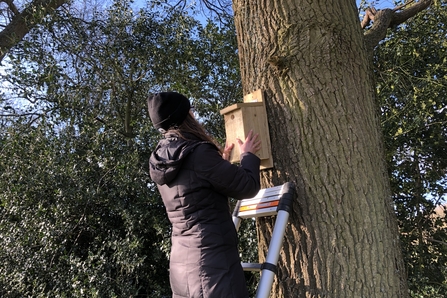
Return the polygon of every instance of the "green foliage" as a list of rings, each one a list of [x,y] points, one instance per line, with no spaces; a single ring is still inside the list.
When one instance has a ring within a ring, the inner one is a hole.
[[[168,279],[168,255],[170,247],[170,227],[161,201],[147,173],[147,160],[159,136],[151,127],[146,110],[146,94],[169,89],[177,90],[189,96],[209,132],[222,142],[225,136],[219,110],[242,98],[235,33],[230,19],[224,19],[221,28],[210,22],[203,25],[181,11],[156,5],[133,12],[128,1],[116,1],[106,10],[89,7],[63,10],[30,33],[11,53],[7,71],[2,74],[2,90],[0,94],[0,170],[0,297],[167,297],[171,295]],[[444,297],[446,293],[446,223],[444,217],[433,217],[433,211],[446,195],[446,106],[447,68],[445,35],[447,20],[445,4],[437,4],[404,26],[397,28],[377,50],[375,58],[377,81],[392,189],[400,226],[412,297]],[[245,221],[240,233],[243,261],[256,261],[254,221]],[[257,280],[256,276],[248,276],[252,292]]]
[[[204,26],[186,14],[177,10],[143,9],[134,14],[128,2],[116,1],[108,10],[91,9],[63,10],[29,35],[11,54],[8,69],[2,76],[3,86],[0,127],[0,233],[2,240],[0,251],[0,297],[166,297],[171,296],[168,275],[168,255],[170,247],[170,227],[159,195],[149,177],[147,169],[149,155],[160,135],[152,129],[146,110],[146,98],[149,93],[170,89],[182,92],[194,100],[195,106],[208,130],[222,139],[223,133],[222,121],[215,122],[217,110],[241,97],[234,29],[231,24],[221,29],[210,23]]]
[[[57,134],[51,131],[52,125],[43,120],[35,127],[18,123],[7,129],[2,154],[4,158],[0,161],[2,190],[0,197],[2,204],[1,234],[3,239],[0,253],[2,260],[0,279],[2,297],[22,297],[26,295],[37,297],[127,297],[140,294],[139,288],[143,287],[146,293],[167,295],[166,253],[156,244],[169,237],[162,205],[152,189],[147,187],[148,179],[141,157],[148,155],[147,148],[126,145],[127,141],[112,131],[107,131],[96,137],[85,129],[75,135],[71,128],[59,129]]]
[[[384,44],[377,49],[375,60],[378,92],[382,110],[382,119],[393,194],[400,226],[405,258],[407,265],[410,287],[413,297],[445,297],[447,293],[447,235],[446,217],[435,216],[434,211],[436,206],[444,203],[447,187],[446,175],[447,165],[447,115],[446,111],[447,101],[447,43],[445,37],[447,30],[447,16],[445,4],[436,3],[428,10],[422,13],[405,25],[394,30]]]

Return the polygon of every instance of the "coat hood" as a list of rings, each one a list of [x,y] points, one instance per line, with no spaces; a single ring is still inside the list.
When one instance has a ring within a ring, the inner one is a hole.
[[[160,185],[166,184],[174,180],[182,165],[184,160],[198,145],[210,142],[193,139],[194,140],[185,140],[174,134],[168,135],[159,142],[153,153],[150,155],[149,163],[150,175],[153,181]]]

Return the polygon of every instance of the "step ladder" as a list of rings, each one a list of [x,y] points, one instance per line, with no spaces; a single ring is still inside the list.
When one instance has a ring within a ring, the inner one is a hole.
[[[291,212],[293,200],[295,195],[295,191],[293,183],[289,182],[282,185],[265,189],[261,189],[255,197],[238,201],[233,213],[233,223],[238,231],[242,219],[270,216],[276,215],[276,219],[270,243],[267,254],[266,260],[263,264],[255,263],[242,263],[243,271],[262,271],[255,298],[268,298],[270,293],[273,282],[277,269],[277,264],[281,248],[286,227],[288,222],[289,214]]]

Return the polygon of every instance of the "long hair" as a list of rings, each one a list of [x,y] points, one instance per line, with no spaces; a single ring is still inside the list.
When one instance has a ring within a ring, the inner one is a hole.
[[[204,128],[194,117],[190,111],[186,117],[184,121],[177,127],[169,129],[167,133],[174,133],[183,139],[188,140],[187,134],[191,134],[200,140],[209,142],[215,145],[219,150],[222,154],[222,148],[218,142],[208,134]]]

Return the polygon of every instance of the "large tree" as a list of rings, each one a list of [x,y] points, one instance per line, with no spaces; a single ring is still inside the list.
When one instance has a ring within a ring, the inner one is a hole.
[[[270,297],[408,297],[408,290],[385,160],[381,130],[379,123],[372,64],[372,50],[385,35],[388,27],[397,25],[427,6],[431,1],[421,1],[410,7],[403,7],[404,14],[398,10],[383,10],[372,14],[375,23],[364,36],[354,1],[248,1],[233,0],[234,17],[237,31],[242,82],[244,94],[260,88],[265,90],[274,164],[274,169],[262,172],[263,187],[281,184],[289,180],[296,184],[297,196],[286,235],[276,283]],[[258,225],[261,251],[266,248],[272,220],[264,220]]]
[[[105,10],[92,8],[63,10],[34,29],[10,53],[7,68],[1,75],[2,89],[0,95],[0,252],[0,297],[165,297],[170,295],[168,274],[169,226],[160,197],[148,175],[148,158],[160,135],[153,128],[148,117],[146,102],[147,94],[170,88],[178,90],[193,98],[206,98],[208,106],[222,107],[241,95],[235,50],[234,27],[219,28],[212,24],[203,25],[182,11],[157,9],[134,11],[128,1],[117,1]],[[214,119],[206,105],[196,104],[208,129],[218,130],[209,123]],[[222,85],[218,79],[225,79],[229,85]]]
[[[202,42],[191,45],[185,33],[193,32],[187,23],[180,22],[174,38],[169,33],[176,21],[166,26],[158,50],[152,52],[148,43],[150,33],[159,29],[146,30],[153,15],[147,13],[134,28],[131,12],[115,13],[110,20],[78,20],[73,27],[55,25],[68,17],[44,18],[42,22],[52,30],[31,30],[25,41],[14,48],[13,71],[4,77],[13,82],[17,97],[33,102],[30,107],[42,106],[43,110],[20,114],[24,122],[6,120],[20,116],[14,105],[5,104],[2,120],[10,126],[1,136],[4,158],[0,159],[2,183],[2,210],[2,234],[5,244],[1,252],[4,266],[0,267],[3,296],[13,286],[18,297],[25,291],[53,294],[71,290],[71,280],[79,281],[76,291],[110,293],[116,287],[121,289],[119,294],[130,293],[140,286],[140,294],[149,290],[154,296],[153,286],[161,286],[158,293],[167,292],[165,271],[157,275],[161,280],[152,278],[153,268],[144,258],[148,243],[154,235],[145,218],[152,218],[155,213],[141,211],[146,199],[156,203],[158,199],[141,188],[141,167],[135,163],[145,164],[150,143],[144,118],[144,95],[148,89],[170,87],[186,93],[193,98],[209,130],[221,137],[218,110],[239,96],[239,84],[236,65],[232,65],[234,51],[231,31],[221,37],[212,25],[199,35]],[[264,187],[289,180],[296,181],[300,191],[284,251],[275,296],[294,297],[296,292],[317,296],[356,296],[355,287],[371,279],[372,287],[379,283],[377,276],[368,277],[364,271],[388,265],[373,259],[380,244],[377,240],[382,232],[389,238],[387,227],[371,227],[380,220],[370,218],[384,213],[394,229],[390,207],[385,195],[381,200],[380,195],[388,192],[386,182],[379,180],[385,190],[363,194],[364,190],[376,177],[348,181],[346,171],[352,170],[351,177],[363,173],[358,167],[371,171],[371,160],[360,157],[364,152],[375,151],[377,143],[366,149],[362,126],[353,128],[351,135],[360,139],[342,139],[337,146],[333,130],[348,135],[345,128],[364,120],[371,123],[372,85],[361,85],[371,74],[365,65],[348,68],[349,63],[369,62],[373,46],[383,38],[388,26],[393,26],[422,9],[429,2],[419,2],[425,5],[378,11],[369,8],[362,24],[367,29],[366,48],[368,59],[357,58],[351,61],[340,56],[340,48],[346,48],[349,56],[362,51],[345,45],[355,39],[347,32],[357,32],[353,22],[320,17],[291,21],[277,15],[261,30],[258,41],[248,38],[249,44],[259,42],[257,66],[243,61],[242,66],[249,65],[254,68],[245,71],[245,81],[253,81],[245,94],[259,87],[267,90],[272,135],[285,140],[274,145],[276,164],[274,171],[264,172]],[[413,279],[426,279],[431,260],[442,260],[442,242],[436,249],[440,256],[420,262],[421,248],[431,250],[434,246],[422,247],[420,241],[407,260],[410,265],[418,264],[421,270],[409,269]],[[435,129],[442,117],[434,119],[427,106],[442,111],[433,100],[420,105],[419,121],[427,110],[434,122],[419,133],[429,141],[427,148],[443,148]],[[410,121],[387,121],[384,129],[395,135],[396,139],[411,138],[402,124],[411,123],[412,115],[404,116]],[[397,98],[402,92],[395,92],[395,86],[384,81],[379,87],[382,93],[391,93],[387,107],[408,110]],[[54,136],[53,129],[60,130],[58,112],[81,130],[61,130]],[[403,180],[410,197],[413,185],[401,171],[391,182],[400,187]],[[398,211],[403,221],[410,206],[398,197]],[[151,223],[160,235],[166,235],[165,223],[160,218]],[[396,164],[405,170],[416,168],[421,164],[414,160]],[[110,207],[110,203],[120,201],[123,196],[133,196],[131,204]],[[86,218],[90,219],[79,225],[70,225],[60,218]],[[402,48],[395,56],[406,65],[408,57],[400,54],[410,49],[400,42]],[[415,96],[427,88],[435,95],[442,92],[442,85],[440,89],[417,86]],[[112,280],[109,268],[124,268],[116,281]],[[352,154],[344,162],[355,169],[342,166],[343,158],[329,150]],[[268,237],[269,222],[260,225],[261,237]],[[406,233],[407,245],[414,245],[414,229]],[[99,161],[103,165],[84,172],[80,166],[89,167]],[[65,259],[61,251],[61,243],[71,248]],[[348,84],[354,72],[366,76]],[[86,212],[77,206],[95,206],[96,212]],[[278,144],[291,151],[282,159]],[[31,183],[8,187],[24,177]],[[410,222],[420,223],[421,216],[418,209]],[[407,154],[407,142],[396,153],[401,156]],[[394,50],[390,49],[377,59],[385,61]],[[165,257],[157,255],[157,267],[163,267]],[[358,94],[359,107],[351,106],[354,94]],[[422,241],[425,231],[418,224],[417,234]],[[166,239],[158,239],[153,241],[166,249]],[[92,257],[86,261],[78,257],[87,251]],[[106,183],[109,189],[107,193],[96,187]],[[395,152],[390,151],[388,159],[399,160]],[[151,78],[141,85],[143,72]],[[332,79],[333,85],[322,85],[321,81]],[[114,232],[109,236],[101,234],[112,227]],[[369,129],[379,137],[374,122]],[[71,64],[83,67],[71,73]],[[276,123],[276,116],[284,114],[288,116]],[[251,5],[252,13],[258,13],[259,6]],[[102,204],[92,205],[90,195]],[[441,274],[433,275],[429,280],[438,281]],[[242,245],[245,249],[249,240],[242,237]],[[364,296],[373,296],[365,285]],[[31,124],[39,123],[39,129],[29,129]],[[37,162],[23,156],[39,156]],[[82,139],[72,137],[82,130]],[[143,71],[149,64],[154,73]],[[413,48],[412,55],[419,55],[421,51]],[[416,136],[411,145],[417,144],[421,138]],[[335,169],[344,175],[334,178]],[[114,213],[109,222],[105,216],[110,212]],[[264,50],[272,50],[267,60]],[[37,203],[40,212],[35,213],[33,208]],[[145,138],[149,143],[136,145]],[[391,67],[382,63],[385,72]],[[321,104],[335,107],[322,109]],[[386,254],[393,249],[383,247]],[[418,174],[411,177],[420,182]],[[291,85],[291,97],[286,94]],[[302,106],[292,106],[301,100]],[[50,44],[57,54],[53,56]],[[314,153],[318,158],[308,159]],[[85,191],[76,189],[80,184]],[[442,55],[442,42],[438,51]],[[51,280],[46,288],[41,286]],[[73,266],[74,271],[64,269]],[[316,164],[307,168],[309,162]]]
[[[445,34],[447,27],[447,11],[444,5],[434,5],[412,21],[391,31],[386,40],[375,50],[374,59],[378,96],[381,108],[382,120],[392,191],[399,223],[405,261],[407,268],[410,291],[414,297],[445,297],[447,292],[447,253],[447,232],[446,217],[440,212],[445,201],[447,192],[447,115],[446,111],[447,101],[447,61],[445,57],[447,45]]]

